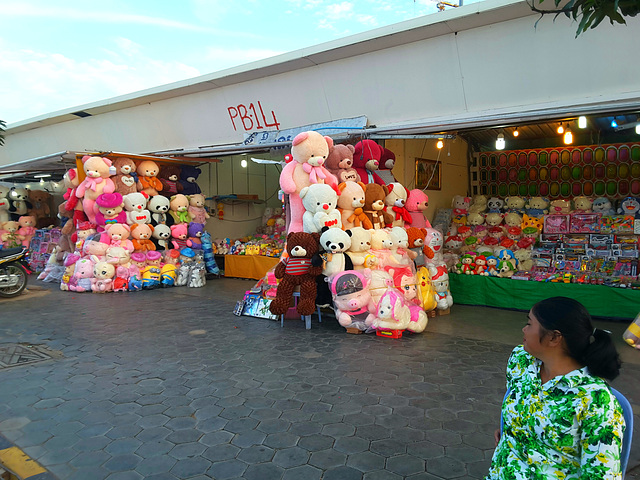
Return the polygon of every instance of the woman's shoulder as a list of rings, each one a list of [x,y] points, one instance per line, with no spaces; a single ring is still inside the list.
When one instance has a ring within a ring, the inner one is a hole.
[[[513,350],[507,363],[507,376],[508,380],[517,378],[523,375],[535,362],[535,357],[526,352],[523,345],[518,345]]]

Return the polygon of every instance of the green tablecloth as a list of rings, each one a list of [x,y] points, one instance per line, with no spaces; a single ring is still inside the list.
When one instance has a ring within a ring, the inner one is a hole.
[[[572,298],[582,303],[588,310],[592,316],[625,319],[633,320],[640,311],[640,290],[635,290],[597,285],[573,284],[513,280],[505,278],[450,274],[450,288],[455,304],[478,305],[529,311],[534,303],[545,298],[556,296],[564,296]]]

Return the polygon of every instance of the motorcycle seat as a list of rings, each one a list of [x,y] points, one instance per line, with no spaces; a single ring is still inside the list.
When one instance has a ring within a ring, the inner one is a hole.
[[[2,258],[14,255],[19,254],[23,251],[23,248],[19,247],[15,248],[1,249],[0,252],[0,258]]]

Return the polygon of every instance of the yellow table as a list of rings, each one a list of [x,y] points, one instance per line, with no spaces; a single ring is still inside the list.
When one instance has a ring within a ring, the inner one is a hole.
[[[252,279],[258,280],[264,277],[265,274],[279,263],[279,258],[275,257],[270,257],[255,255],[225,255],[224,264],[224,271],[225,277],[232,277]]]

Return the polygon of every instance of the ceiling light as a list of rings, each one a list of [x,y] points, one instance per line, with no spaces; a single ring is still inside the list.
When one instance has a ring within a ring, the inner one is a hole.
[[[45,185],[43,184],[45,183],[43,178],[40,178],[39,184],[41,185]]]
[[[246,159],[242,159],[241,162],[241,167],[246,168],[247,166],[247,161]]]
[[[437,142],[436,146],[438,149],[442,149],[444,145],[442,138],[441,140],[440,138]]]
[[[502,150],[506,147],[504,135],[501,133],[499,134],[498,134],[496,142],[496,149],[498,150]]]
[[[578,127],[581,129],[583,129],[587,127],[587,119],[585,116],[582,116],[578,117]]]
[[[573,136],[571,130],[568,128],[567,128],[564,134],[563,140],[565,144],[572,144],[573,142]]]
[[[513,132],[513,136],[515,137],[518,137],[519,133],[517,126]]]
[[[614,128],[618,127],[617,121],[615,119],[615,117],[614,117],[611,122],[611,127]]]
[[[557,129],[557,133],[559,134],[563,134],[564,132],[564,128],[562,122],[559,127]]]
[[[636,133],[640,135],[640,123],[636,125],[635,129]]]
[[[32,177],[36,178],[46,178],[51,177],[51,174],[37,174]]]

